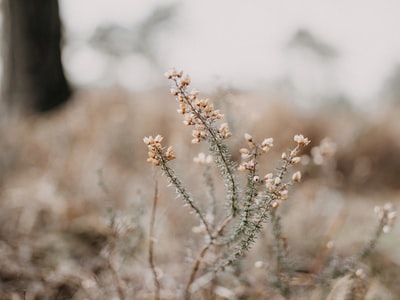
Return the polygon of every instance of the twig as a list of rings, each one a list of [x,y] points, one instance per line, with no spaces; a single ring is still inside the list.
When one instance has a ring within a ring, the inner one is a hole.
[[[158,199],[158,182],[156,179],[155,184],[155,186],[153,202],[150,221],[149,245],[148,252],[149,250],[149,262],[153,275],[153,279],[155,287],[155,293],[154,298],[155,300],[159,300],[160,298],[160,284],[156,270],[154,260],[154,242],[155,236],[154,238],[155,218]]]
[[[113,278],[114,284],[116,286],[118,294],[120,300],[125,300],[125,296],[123,288],[117,271],[114,265],[113,260],[115,253],[115,242],[116,241],[112,240],[109,245],[109,249],[108,260],[107,259],[109,269]]]
[[[285,259],[285,247],[282,246],[282,229],[280,219],[275,210],[272,210],[270,215],[271,219],[273,236],[274,236],[276,261],[276,275],[277,283],[276,281],[277,286],[281,293],[281,295],[287,299],[290,298],[290,288],[286,279],[285,278],[285,274],[283,274],[287,272],[287,267]]]
[[[192,268],[192,270],[185,288],[185,297],[184,295],[185,300],[191,299],[190,298],[190,289],[195,279],[201,263],[206,253],[209,249],[215,242],[215,240],[221,233],[233,217],[232,218],[232,215],[226,217],[216,229],[214,233],[208,243],[205,245],[203,247],[196,259],[196,260]]]
[[[221,139],[218,134],[216,129],[208,119],[202,115],[200,111],[193,106],[189,96],[186,91],[186,86],[181,86],[177,78],[172,78],[175,84],[178,89],[181,96],[185,99],[185,103],[190,107],[191,111],[196,117],[203,125],[208,133],[209,134],[208,139],[210,146],[210,150],[215,157],[216,161],[226,185],[228,199],[230,203],[231,213],[235,217],[238,209],[237,204],[239,193],[234,172],[234,166],[230,156],[231,156],[226,144],[222,143]]]
[[[213,243],[211,239],[210,242],[205,245],[200,252],[197,258],[193,267],[187,283],[185,289],[185,293],[184,298],[185,300],[189,300],[190,298],[190,290],[192,283],[193,283],[200,266],[201,263],[207,251]]]

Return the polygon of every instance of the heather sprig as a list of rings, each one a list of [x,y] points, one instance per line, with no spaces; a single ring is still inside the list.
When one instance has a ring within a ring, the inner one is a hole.
[[[225,257],[217,267],[220,268],[233,263],[247,252],[255,242],[259,233],[262,229],[265,222],[271,222],[274,237],[276,245],[281,245],[282,237],[280,218],[277,214],[277,210],[282,202],[288,199],[289,193],[289,187],[295,183],[300,182],[301,178],[300,170],[293,173],[291,180],[285,182],[286,176],[290,167],[300,162],[301,158],[298,156],[302,147],[307,146],[311,141],[302,135],[297,135],[293,138],[297,145],[287,152],[282,153],[281,157],[282,161],[280,166],[275,173],[268,173],[262,178],[259,176],[257,168],[260,155],[267,153],[273,145],[273,138],[266,138],[261,144],[257,144],[250,134],[245,134],[245,138],[249,148],[241,148],[240,151],[243,160],[237,169],[243,172],[247,172],[247,183],[243,206],[240,218],[232,233],[228,236],[227,244],[230,246],[235,245],[234,250]],[[281,247],[275,247],[278,265],[282,270],[283,260]]]
[[[175,96],[179,106],[178,113],[183,115],[184,119],[183,123],[188,126],[193,126],[192,137],[192,143],[197,144],[204,140],[209,143],[209,149],[213,156],[217,166],[224,180],[225,184],[226,195],[231,214],[235,216],[237,212],[237,204],[239,193],[236,176],[234,170],[236,166],[231,157],[230,151],[224,141],[232,136],[227,123],[223,123],[218,126],[216,122],[225,116],[218,110],[214,109],[214,105],[207,98],[199,98],[199,92],[193,89],[188,92],[188,87],[191,82],[189,75],[184,76],[182,71],[171,70],[165,73],[166,78],[173,81],[174,85],[171,89],[171,94]]]
[[[154,164],[156,166],[160,166],[162,170],[168,179],[171,185],[175,187],[178,195],[184,199],[186,205],[187,205],[197,214],[210,237],[211,237],[211,232],[209,228],[208,224],[203,214],[199,208],[194,202],[191,196],[186,190],[179,179],[175,174],[174,170],[169,166],[168,162],[176,158],[173,150],[172,145],[166,149],[162,145],[161,143],[163,139],[162,135],[158,135],[154,138],[151,136],[143,138],[144,143],[148,146],[148,157],[147,162]]]
[[[299,152],[301,147],[305,146],[309,143],[308,139],[301,135],[297,135],[293,138],[297,144],[290,152],[282,154],[282,164],[275,174],[271,173],[261,177],[258,168],[260,156],[268,153],[273,146],[273,138],[265,138],[261,143],[257,143],[250,134],[244,134],[248,147],[240,149],[242,161],[238,166],[233,160],[225,141],[232,136],[227,123],[217,124],[224,116],[216,109],[209,99],[199,98],[199,91],[193,90],[187,91],[191,81],[189,76],[175,70],[171,70],[165,74],[167,78],[173,81],[174,85],[171,89],[171,94],[175,96],[179,104],[178,113],[184,116],[184,125],[193,127],[191,143],[197,144],[205,140],[209,145],[209,150],[212,156],[201,153],[195,158],[193,162],[208,166],[204,172],[208,193],[210,208],[207,213],[203,212],[175,174],[174,170],[170,166],[170,162],[176,158],[172,147],[164,148],[161,143],[163,139],[160,135],[145,137],[144,141],[148,148],[148,162],[161,168],[171,185],[176,188],[177,193],[199,218],[201,222],[200,229],[205,230],[207,234],[206,242],[196,258],[185,289],[185,298],[190,298],[191,286],[194,281],[206,254],[212,246],[217,246],[222,251],[214,266],[214,271],[220,270],[225,266],[233,263],[247,252],[255,241],[265,222],[269,220],[277,223],[280,218],[272,218],[279,206],[280,202],[288,198],[288,187],[301,179],[301,174],[297,171],[288,182],[283,182],[290,166],[300,162]],[[226,199],[229,209],[228,214],[220,222],[215,222],[216,212],[216,199],[214,184],[209,167],[213,161],[219,170],[225,184]],[[247,181],[243,194],[235,171],[247,172]],[[231,226],[230,233],[226,234],[226,229],[234,219],[235,225]],[[280,240],[280,236],[275,234],[276,238]],[[274,228],[281,224],[275,223]]]
[[[231,265],[238,266],[240,261],[253,246],[265,226],[269,226],[273,239],[272,251],[274,268],[269,268],[270,275],[268,281],[286,298],[292,297],[293,289],[292,279],[296,274],[293,257],[289,250],[289,242],[284,234],[280,207],[289,199],[293,185],[302,181],[302,171],[294,169],[302,160],[301,151],[311,143],[309,139],[301,134],[294,135],[294,146],[281,154],[278,167],[271,172],[263,173],[260,157],[270,152],[274,145],[274,139],[268,136],[260,142],[247,132],[244,136],[246,145],[239,150],[242,161],[235,163],[226,142],[232,135],[227,123],[222,122],[224,116],[209,99],[201,98],[197,90],[189,89],[191,80],[189,76],[172,69],[164,75],[173,82],[171,93],[176,99],[179,105],[177,112],[183,116],[185,125],[192,127],[192,144],[207,143],[209,147],[209,153],[200,153],[193,159],[194,163],[203,167],[204,188],[208,205],[195,200],[175,173],[171,162],[176,159],[173,148],[162,146],[163,139],[160,135],[145,137],[144,141],[148,148],[148,162],[161,169],[171,185],[176,188],[176,193],[200,220],[200,225],[193,228],[193,233],[203,233],[205,237],[204,242],[193,262],[184,290],[184,298],[188,300],[197,288],[203,276],[198,275],[204,268],[210,274],[213,281],[218,281],[218,274]],[[372,237],[358,254],[342,263],[336,264],[336,260],[327,256],[324,259],[325,265],[311,271],[309,282],[324,283],[338,276],[349,274],[360,277],[359,263],[371,253],[382,233],[388,232],[392,227],[397,215],[390,204],[375,209],[380,221]],[[337,148],[332,141],[324,139],[319,147],[315,147],[310,151],[315,164],[319,165],[332,158]],[[224,203],[228,210],[224,215],[217,211],[219,198],[212,168],[217,168],[224,183],[225,199]],[[150,262],[157,290],[155,295],[159,295],[160,286],[151,255]],[[239,180],[238,172],[246,175],[245,181]]]
[[[377,243],[382,234],[390,232],[397,218],[397,213],[394,209],[392,203],[387,203],[382,206],[375,206],[374,211],[378,218],[378,223],[374,232],[371,238],[360,252],[358,255],[358,260],[361,260],[365,258],[370,255],[370,253],[374,250]]]

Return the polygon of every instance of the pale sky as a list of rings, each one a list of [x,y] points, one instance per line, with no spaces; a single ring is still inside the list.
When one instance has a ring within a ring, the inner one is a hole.
[[[307,29],[318,38],[336,48],[339,54],[333,70],[337,86],[352,97],[361,100],[372,97],[380,88],[383,80],[389,75],[392,67],[400,61],[400,0],[334,0],[330,1],[312,0],[281,1],[275,0],[255,0],[251,1],[235,0],[186,0],[181,2],[181,6],[176,18],[177,27],[169,33],[164,33],[159,42],[160,53],[165,68],[176,67],[190,73],[199,88],[215,84],[215,78],[232,86],[257,89],[286,74],[290,65],[284,47],[294,32],[300,28]],[[73,38],[82,39],[88,37],[95,27],[105,22],[114,22],[128,26],[142,20],[155,5],[168,2],[160,0],[145,1],[133,0],[61,0],[61,8],[67,30]],[[121,64],[116,76],[121,83],[129,88],[141,88],[160,84],[163,74],[154,74],[140,57],[130,57]],[[91,49],[82,46],[80,54],[76,52],[70,61],[69,72],[78,82],[90,83],[104,67],[101,57]]]

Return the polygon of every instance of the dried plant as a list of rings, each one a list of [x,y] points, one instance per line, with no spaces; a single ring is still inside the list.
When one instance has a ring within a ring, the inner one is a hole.
[[[235,267],[240,274],[240,261],[250,250],[259,237],[265,225],[269,224],[274,242],[272,247],[275,259],[275,267],[269,270],[269,281],[283,297],[290,299],[296,285],[293,280],[299,274],[290,255],[279,212],[281,204],[289,199],[291,187],[302,180],[301,170],[290,170],[302,161],[301,150],[311,142],[308,138],[300,134],[294,136],[294,147],[282,153],[279,165],[274,171],[263,175],[260,170],[260,158],[268,153],[274,145],[274,139],[270,136],[260,142],[247,132],[244,136],[247,146],[239,149],[242,161],[236,162],[226,142],[232,135],[228,124],[223,122],[224,115],[207,99],[200,98],[198,91],[189,88],[191,81],[189,76],[172,69],[164,75],[174,83],[170,93],[176,97],[179,107],[177,111],[184,117],[184,124],[193,128],[191,144],[208,143],[209,153],[200,152],[198,156],[194,158],[194,162],[204,167],[204,185],[208,202],[207,209],[202,208],[205,204],[193,197],[175,172],[172,162],[176,157],[172,146],[166,147],[162,144],[163,139],[161,135],[144,137],[144,142],[148,148],[148,162],[160,168],[177,194],[201,222],[198,227],[193,228],[194,232],[204,234],[205,241],[194,260],[183,292],[184,298],[188,299],[209,282],[211,287],[211,294],[229,298],[235,293],[218,285],[218,276]],[[308,286],[321,284],[326,285],[331,279],[344,276],[346,284],[350,282],[346,295],[365,295],[366,276],[362,268],[362,262],[373,250],[382,232],[388,232],[393,225],[397,213],[388,205],[374,209],[379,217],[379,224],[371,239],[359,253],[353,257],[338,261],[335,255],[329,258],[329,252],[324,252],[313,270],[307,272],[306,281]],[[316,165],[321,165],[325,160],[330,161],[336,150],[336,144],[325,138],[319,147],[314,147],[311,152]],[[215,182],[211,170],[214,166],[218,170],[224,184],[226,210],[223,214],[217,210],[219,198],[216,194]],[[333,298],[338,288],[336,284],[328,297]],[[156,298],[159,297],[160,283],[156,281]],[[151,266],[154,274],[153,251],[151,247]],[[244,182],[237,172],[247,175]],[[257,261],[256,267],[264,267],[263,262]],[[153,232],[154,220],[152,219],[151,233]]]

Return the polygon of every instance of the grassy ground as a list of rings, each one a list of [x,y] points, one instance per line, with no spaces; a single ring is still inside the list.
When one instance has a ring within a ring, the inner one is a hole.
[[[166,189],[167,182],[146,162],[147,152],[142,137],[159,133],[174,147],[178,159],[175,163],[177,174],[184,174],[184,179],[195,195],[202,195],[201,179],[191,160],[202,147],[190,145],[191,131],[181,125],[181,119],[176,113],[176,101],[165,91],[132,95],[117,89],[80,93],[62,110],[39,118],[33,117],[4,124],[0,130],[0,294],[1,299],[153,299],[154,286],[152,272],[148,262],[148,244],[149,218],[154,195],[155,177],[159,182],[159,203],[157,208],[155,234],[155,263],[160,276],[162,299],[178,299],[191,267],[191,261],[199,250],[201,238],[191,231],[197,222],[175,197],[173,189]],[[337,145],[337,152],[328,165],[306,167],[304,180],[281,210],[285,235],[295,264],[308,272],[315,266],[324,262],[326,253],[344,257],[356,253],[371,236],[377,222],[373,207],[389,202],[400,208],[400,157],[400,133],[399,108],[383,108],[365,114],[338,107],[313,111],[302,111],[277,97],[238,93],[224,96],[217,104],[226,115],[234,134],[229,143],[233,149],[240,147],[243,134],[248,131],[260,139],[273,135],[276,146],[263,164],[266,171],[275,168],[281,151],[287,148],[294,134],[302,133],[312,139],[310,149],[328,135]],[[272,240],[268,225],[260,239],[234,272],[221,276],[216,284],[216,299],[282,299],[279,293],[268,285],[270,256]],[[365,262],[367,292],[366,299],[396,299],[400,292],[398,283],[400,279],[399,230],[396,226],[390,233],[384,235],[374,252]],[[307,276],[296,285],[294,299],[325,299],[330,292],[330,299],[343,299],[331,292],[333,288],[343,290],[347,280],[340,277],[323,286],[307,286]],[[195,296],[203,299],[213,299],[207,291],[212,282],[198,282],[199,290]],[[334,241],[334,250],[326,250],[326,242]]]

